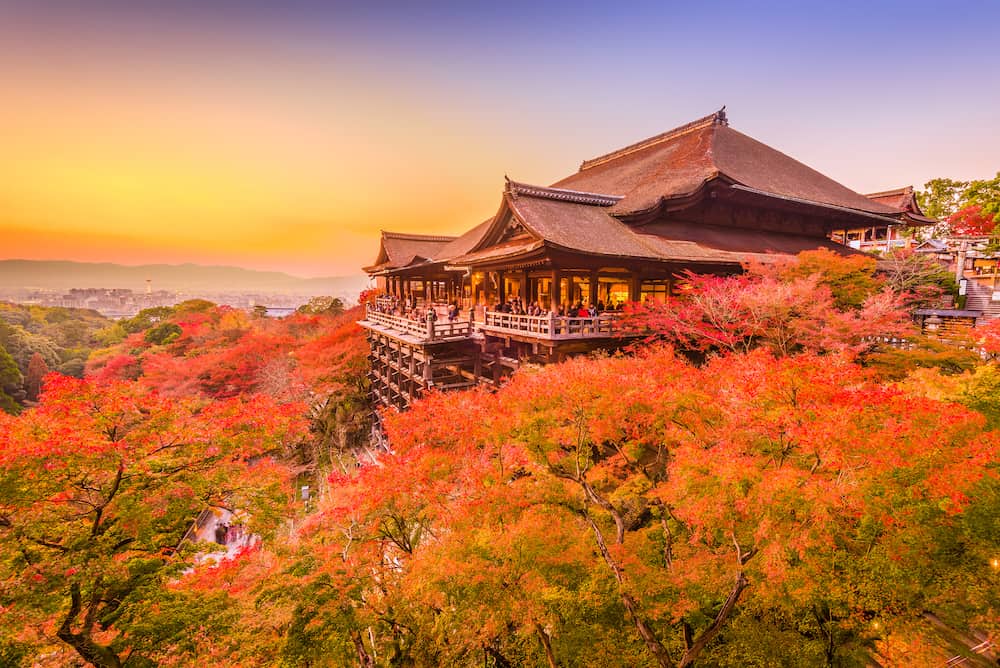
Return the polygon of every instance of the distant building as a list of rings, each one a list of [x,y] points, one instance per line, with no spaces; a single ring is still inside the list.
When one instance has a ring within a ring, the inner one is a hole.
[[[914,244],[912,236],[909,232],[916,227],[932,225],[938,221],[923,214],[916,199],[914,188],[910,185],[902,188],[865,195],[871,200],[889,207],[898,212],[899,218],[893,223],[868,224],[862,227],[846,228],[835,230],[831,233],[831,238],[838,242],[863,251],[885,253],[893,250],[910,247]]]

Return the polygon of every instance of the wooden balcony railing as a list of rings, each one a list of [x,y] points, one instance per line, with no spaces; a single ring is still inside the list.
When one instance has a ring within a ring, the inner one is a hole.
[[[540,316],[520,315],[491,311],[487,311],[481,328],[487,331],[498,333],[511,333],[552,340],[559,340],[597,338],[605,338],[618,335],[621,331],[619,314],[606,313],[591,317],[568,317],[549,314]]]
[[[471,333],[471,324],[467,321],[455,321],[439,320],[430,317],[422,321],[413,320],[407,317],[380,312],[377,308],[369,305],[366,310],[366,321],[425,341],[446,339],[460,337],[468,337]]]
[[[400,307],[404,301],[396,297],[383,295],[375,298],[375,305],[381,313],[392,312]],[[417,309],[425,309],[429,305],[440,311],[447,311],[449,304],[443,301],[435,301],[428,303],[424,298],[415,298],[414,302]]]
[[[380,311],[385,312],[395,307],[397,302],[396,298],[387,296],[379,296],[375,298],[375,305]]]

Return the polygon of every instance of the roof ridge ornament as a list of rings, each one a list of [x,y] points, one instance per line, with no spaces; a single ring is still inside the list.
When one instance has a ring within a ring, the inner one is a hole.
[[[723,105],[721,109],[714,114],[714,121],[716,125],[728,126],[729,124],[726,112],[726,105]]]

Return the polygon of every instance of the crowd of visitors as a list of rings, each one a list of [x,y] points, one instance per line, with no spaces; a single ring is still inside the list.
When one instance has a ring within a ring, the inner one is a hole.
[[[217,544],[225,546],[243,541],[245,537],[243,525],[232,525],[228,523],[220,523],[216,525],[214,533],[215,541]]]
[[[622,311],[624,302],[610,302],[606,305],[601,299],[597,303],[585,304],[581,301],[563,303],[550,310],[543,307],[537,300],[526,303],[521,297],[513,297],[507,300],[498,302],[491,310],[495,312],[533,316],[553,315],[559,317],[581,318],[596,317],[602,313]],[[374,310],[380,313],[402,317],[418,322],[425,322],[429,317],[435,321],[440,317],[447,317],[449,323],[461,319],[462,308],[457,300],[453,300],[444,307],[436,307],[432,305],[418,306],[415,296],[409,295],[404,297],[392,296],[379,297],[374,306]]]
[[[559,304],[550,313],[559,317],[583,318],[590,317],[596,317],[602,313],[621,311],[624,304],[606,304],[602,301],[585,305],[582,301]],[[526,306],[523,300],[518,296],[505,301],[498,302],[494,310],[495,312],[534,316],[549,315],[550,311],[541,307],[539,301],[534,301]]]
[[[385,296],[377,299],[374,306],[376,312],[402,317],[418,322],[425,322],[429,318],[433,321],[438,320],[439,316],[447,317],[449,322],[454,322],[460,318],[462,310],[457,300],[453,300],[442,309],[443,313],[439,313],[439,308],[433,305],[419,306],[415,297],[409,295],[401,298],[397,296]]]

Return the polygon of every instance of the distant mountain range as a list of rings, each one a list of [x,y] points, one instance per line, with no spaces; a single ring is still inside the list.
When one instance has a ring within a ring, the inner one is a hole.
[[[89,263],[70,261],[0,260],[0,290],[42,289],[49,290],[67,290],[71,288],[127,288],[137,291],[145,291],[149,279],[152,289],[189,293],[255,293],[347,296],[354,298],[368,283],[367,277],[361,275],[336,277],[302,278],[280,272],[258,271],[235,267],[188,264],[172,265],[161,264],[130,266],[108,263]]]

